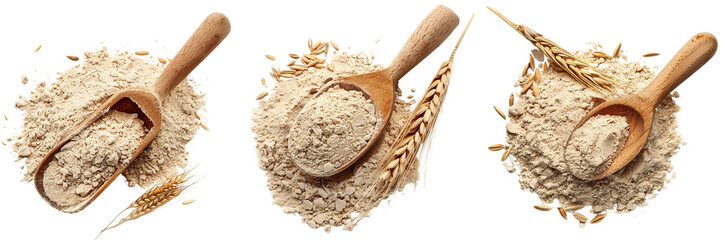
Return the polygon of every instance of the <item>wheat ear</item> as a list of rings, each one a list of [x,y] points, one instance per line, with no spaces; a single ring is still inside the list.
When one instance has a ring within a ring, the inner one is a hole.
[[[415,108],[406,124],[402,133],[396,140],[393,145],[392,150],[379,169],[375,173],[374,177],[376,181],[371,189],[374,193],[370,196],[382,196],[401,188],[404,184],[406,179],[410,174],[411,168],[418,159],[416,155],[421,147],[431,134],[440,112],[443,101],[447,91],[450,80],[452,66],[455,54],[474,16],[472,16],[460,37],[448,61],[443,62],[440,68],[421,99]]]
[[[595,90],[605,95],[613,95],[615,87],[613,77],[602,72],[586,62],[580,59],[550,40],[526,26],[520,24],[516,24],[512,22],[495,9],[488,7],[489,9],[533,44],[550,59],[569,74],[585,86]]]
[[[100,232],[96,238],[100,236],[103,232],[116,227],[125,222],[137,219],[154,211],[178,196],[186,189],[196,182],[188,182],[191,177],[189,174],[192,169],[168,178],[164,181],[157,184],[150,188],[123,210],[102,230]],[[132,211],[125,217],[121,219],[115,224],[111,226],[111,224],[117,220],[122,214],[130,209]]]

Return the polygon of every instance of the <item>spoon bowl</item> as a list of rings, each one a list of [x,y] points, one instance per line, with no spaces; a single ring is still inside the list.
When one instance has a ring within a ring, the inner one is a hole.
[[[451,33],[460,22],[455,12],[440,4],[430,13],[426,16],[409,38],[394,60],[387,68],[374,72],[345,77],[336,81],[330,82],[321,88],[310,100],[316,98],[332,87],[337,86],[349,90],[359,90],[375,104],[376,113],[382,121],[377,125],[376,130],[368,142],[354,157],[337,168],[330,171],[315,171],[297,163],[295,157],[291,156],[295,165],[307,174],[317,177],[328,177],[338,174],[352,165],[370,149],[378,138],[389,119],[395,102],[397,85],[399,80],[439,46]]]
[[[144,150],[160,132],[162,121],[162,102],[174,88],[218,46],[230,31],[230,24],[226,16],[220,13],[213,13],[206,18],[164,70],[161,75],[150,88],[132,88],[121,90],[113,94],[85,119],[76,125],[67,129],[60,134],[61,140],[47,153],[39,164],[34,176],[34,184],[41,197],[53,207],[63,212],[74,213],[82,210],[95,200]],[[62,204],[48,196],[44,188],[44,178],[47,168],[54,159],[54,155],[71,139],[107,113],[110,109],[128,113],[136,113],[143,122],[148,131],[141,141],[139,145],[133,152],[131,160],[126,163],[119,164],[113,174],[100,186],[94,189],[79,202],[72,204]]]
[[[655,109],[672,91],[708,61],[715,54],[717,47],[717,39],[709,33],[700,33],[692,37],[676,54],[649,85],[639,93],[606,101],[595,107],[584,116],[575,127],[566,142],[566,147],[574,132],[593,116],[600,115],[612,115],[625,117],[629,125],[629,135],[622,149],[604,172],[590,178],[573,174],[579,178],[589,180],[597,180],[608,176],[622,169],[637,156],[644,146],[648,138],[652,126]]]

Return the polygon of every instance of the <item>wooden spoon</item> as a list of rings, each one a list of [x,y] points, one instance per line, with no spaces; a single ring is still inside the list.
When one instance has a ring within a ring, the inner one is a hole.
[[[424,19],[412,34],[391,64],[385,69],[375,72],[345,77],[339,80],[331,82],[323,86],[311,99],[316,98],[329,89],[336,86],[349,90],[359,90],[374,103],[376,111],[382,119],[375,132],[365,147],[360,150],[354,157],[339,167],[330,171],[317,171],[305,168],[293,158],[295,165],[310,175],[318,177],[328,177],[336,174],[346,169],[361,157],[364,153],[370,149],[379,136],[390,117],[396,96],[396,90],[399,79],[401,78],[433,51],[448,37],[458,24],[459,20],[455,13],[445,6],[439,5],[430,13]]]
[[[624,167],[636,157],[646,143],[651,127],[656,106],[678,86],[708,61],[715,54],[717,47],[717,39],[710,33],[698,33],[686,43],[646,88],[639,93],[609,100],[600,104],[587,113],[575,127],[574,132],[589,119],[596,115],[613,115],[626,117],[629,124],[629,135],[621,151],[605,171],[591,178],[575,175],[579,178],[589,180],[601,179],[618,171]]]
[[[230,23],[226,16],[220,13],[212,13],[205,19],[164,70],[161,75],[150,88],[132,88],[116,92],[97,109],[85,119],[75,126],[61,133],[62,138],[52,150],[46,154],[36,170],[34,179],[36,189],[49,204],[60,211],[68,213],[75,213],[85,208],[99,196],[130,164],[158,134],[161,129],[162,111],[162,102],[174,88],[218,46],[228,34],[230,30]],[[92,190],[83,200],[76,204],[63,205],[48,197],[44,189],[43,183],[45,172],[55,155],[63,145],[109,111],[111,109],[128,113],[136,113],[143,122],[149,131],[133,154],[130,162],[120,164],[112,176],[108,179],[98,188]]]

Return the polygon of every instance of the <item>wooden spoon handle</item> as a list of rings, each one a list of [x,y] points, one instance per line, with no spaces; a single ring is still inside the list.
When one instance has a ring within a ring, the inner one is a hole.
[[[171,91],[219,45],[228,34],[230,30],[230,23],[227,17],[221,13],[216,12],[209,15],[200,25],[175,56],[153,85],[153,89],[159,96],[162,101]]]
[[[650,100],[654,107],[657,105],[677,87],[702,66],[711,59],[717,49],[717,40],[712,34],[703,32],[697,34],[690,39],[677,53],[662,70],[658,75],[640,95],[646,99]]]
[[[451,33],[459,23],[459,19],[455,13],[443,5],[438,5],[432,12],[428,14],[412,34],[396,57],[387,69],[390,71],[390,77],[396,85],[401,78],[439,46]]]

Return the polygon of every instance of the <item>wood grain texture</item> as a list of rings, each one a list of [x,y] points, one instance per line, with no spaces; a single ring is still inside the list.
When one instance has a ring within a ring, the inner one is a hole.
[[[227,17],[220,13],[212,13],[205,19],[176,55],[166,68],[159,78],[154,84],[152,88],[156,91],[161,100],[162,100],[184,79],[223,41],[230,31],[230,23]]]
[[[592,109],[576,126],[573,131],[575,131],[589,119],[596,115],[613,115],[626,117],[629,124],[629,135],[623,148],[605,171],[591,178],[576,177],[589,180],[601,179],[622,169],[637,156],[645,144],[649,135],[655,110],[658,105],[665,98],[677,87],[713,57],[717,49],[717,39],[709,33],[700,33],[692,37],[676,54],[649,85],[639,93],[606,101]]]
[[[160,132],[162,121],[162,100],[204,59],[208,56],[227,35],[230,30],[230,24],[226,16],[220,13],[214,13],[209,15],[176,55],[173,61],[166,67],[161,75],[154,83],[152,89],[144,88],[131,88],[118,91],[109,98],[97,109],[85,119],[65,132],[61,133],[61,140],[47,153],[39,164],[34,176],[34,182],[36,189],[43,199],[53,207],[63,212],[72,213],[81,211],[96,199],[144,150]],[[44,189],[43,180],[45,172],[54,155],[72,138],[108,112],[110,109],[130,113],[136,113],[149,130],[142,140],[137,149],[133,152],[132,159],[127,163],[119,165],[113,175],[100,186],[92,191],[87,197],[77,204],[73,205],[62,205],[47,196]]]
[[[438,47],[452,32],[458,24],[459,19],[455,13],[443,5],[439,5],[426,16],[407,41],[392,63],[386,68],[380,71],[346,77],[336,81],[328,83],[315,94],[314,99],[328,89],[336,85],[349,90],[360,90],[372,100],[382,121],[366,146],[357,153],[352,159],[333,171],[325,172],[315,172],[301,168],[304,172],[316,177],[328,177],[339,173],[348,168],[368,151],[379,137],[390,117],[395,101],[398,80]],[[348,84],[354,85],[351,89]]]

